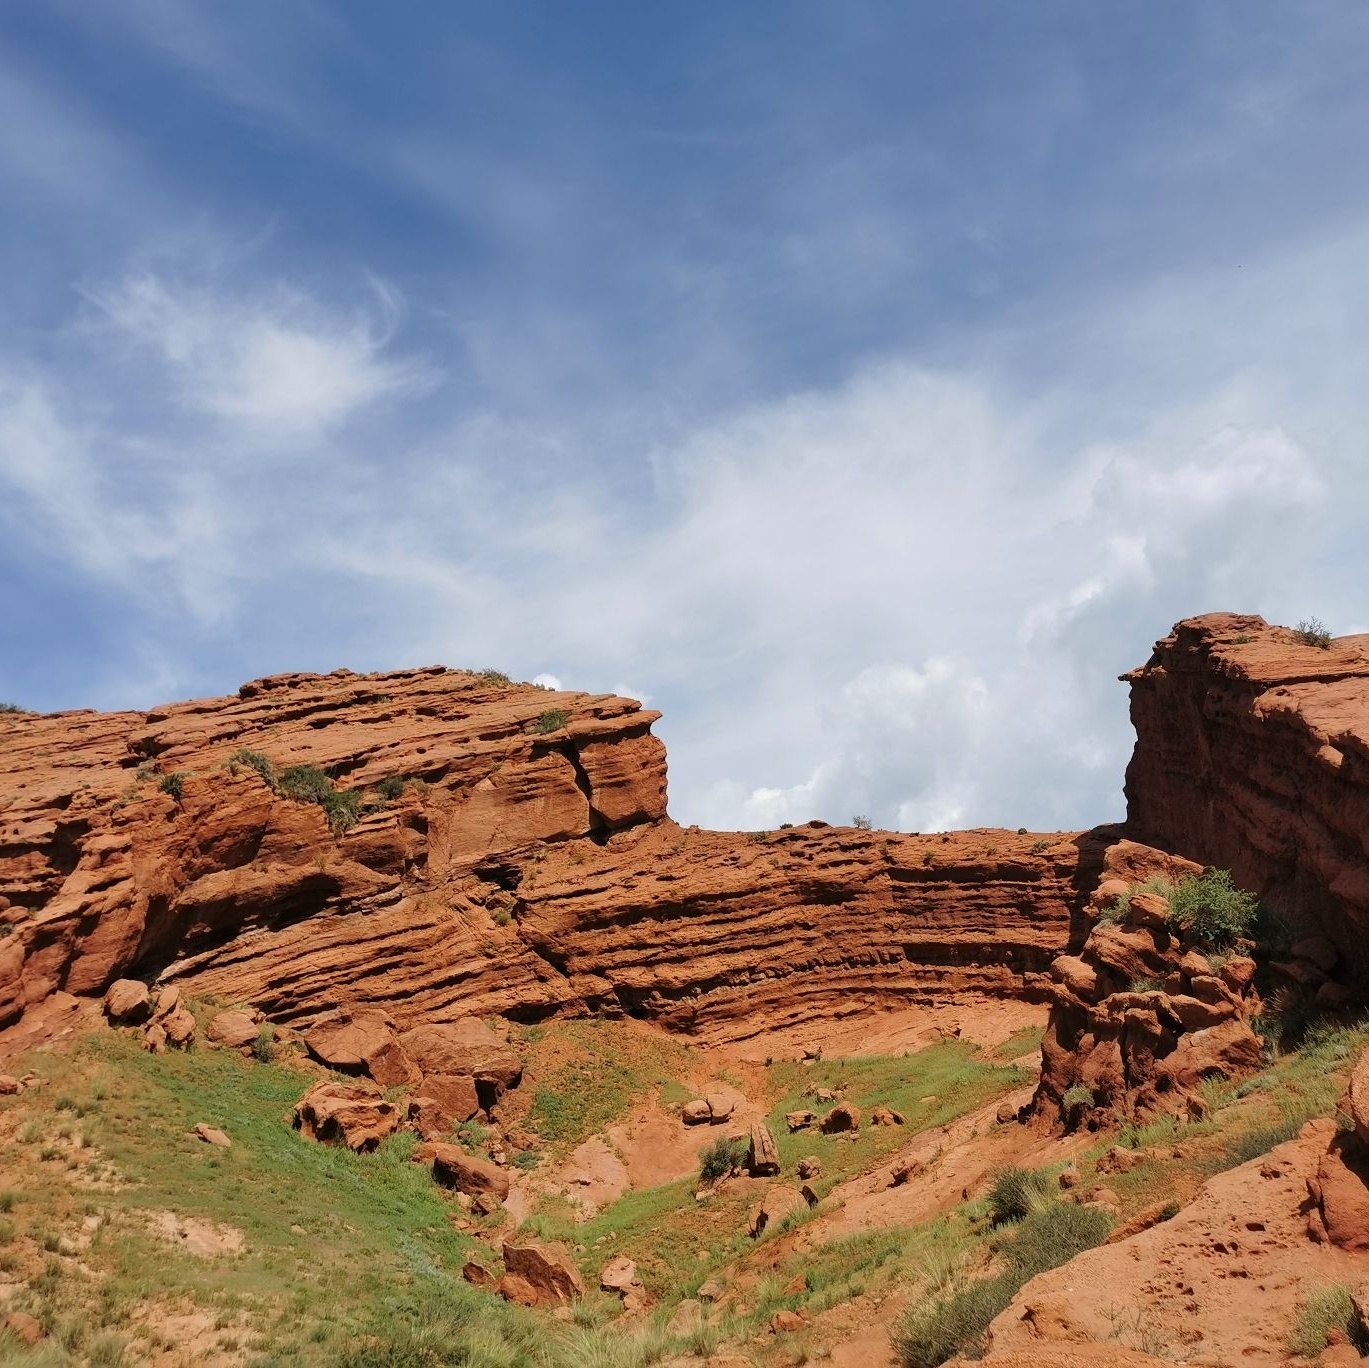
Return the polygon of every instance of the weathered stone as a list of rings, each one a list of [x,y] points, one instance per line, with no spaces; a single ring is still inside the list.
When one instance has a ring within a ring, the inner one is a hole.
[[[807,1203],[799,1191],[788,1186],[774,1185],[767,1189],[761,1199],[752,1210],[748,1224],[749,1234],[756,1239],[767,1229],[777,1225],[792,1213],[806,1209]]]
[[[859,1131],[861,1116],[859,1108],[849,1103],[839,1103],[822,1118],[819,1129],[825,1134]]]
[[[206,1143],[219,1147],[230,1147],[232,1142],[225,1132],[202,1122],[193,1127],[192,1132],[197,1138]]]
[[[616,1255],[606,1263],[600,1273],[599,1282],[601,1290],[624,1296],[641,1286],[635,1263],[625,1255]]]
[[[899,1112],[886,1106],[877,1106],[871,1110],[869,1121],[870,1125],[879,1127],[900,1126],[904,1124],[904,1116]]]
[[[786,1113],[785,1119],[787,1128],[791,1134],[803,1129],[811,1128],[816,1123],[816,1114],[810,1110],[799,1110]]]
[[[583,1296],[585,1290],[581,1275],[566,1249],[562,1245],[506,1241],[501,1248],[507,1276],[512,1275],[525,1281],[536,1293],[534,1305],[567,1304]]]
[[[243,1048],[254,1044],[260,1033],[259,1023],[244,1011],[230,1010],[217,1013],[206,1023],[205,1032],[207,1039],[230,1048]]]
[[[454,1144],[436,1143],[425,1147],[425,1153],[430,1153],[434,1179],[441,1185],[473,1196],[489,1192],[502,1201],[508,1194],[510,1182],[507,1172],[490,1162],[469,1154]]]
[[[759,1122],[751,1126],[747,1160],[747,1167],[752,1176],[761,1177],[778,1176],[781,1167],[778,1149],[773,1135],[767,1126]]]
[[[137,980],[119,979],[108,988],[104,1000],[104,1010],[111,1023],[119,1025],[132,1025],[145,1021],[151,1013],[151,999],[147,985]]]
[[[822,1165],[819,1156],[806,1156],[799,1160],[797,1167],[797,1173],[800,1179],[808,1180],[820,1177],[822,1172]]]
[[[294,1124],[306,1137],[322,1142],[339,1142],[358,1152],[374,1150],[382,1139],[397,1130],[399,1119],[397,1106],[386,1100],[378,1086],[361,1080],[345,1083],[330,1080],[314,1085],[300,1100],[295,1109]]]
[[[687,1125],[707,1124],[712,1120],[712,1114],[708,1102],[702,1098],[690,1100],[683,1105],[681,1115],[683,1122]]]

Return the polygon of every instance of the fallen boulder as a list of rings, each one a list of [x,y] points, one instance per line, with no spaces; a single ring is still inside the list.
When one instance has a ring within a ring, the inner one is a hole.
[[[860,1110],[852,1104],[843,1102],[832,1108],[821,1120],[820,1130],[825,1134],[849,1132],[858,1132],[861,1120]]]
[[[517,1086],[522,1076],[522,1064],[516,1052],[479,1019],[465,1016],[452,1023],[430,1023],[406,1031],[398,1038],[406,1056],[425,1075],[467,1076],[475,1080],[482,1104],[487,1110],[508,1089]]]
[[[107,991],[104,1000],[104,1010],[111,1024],[120,1025],[138,1024],[146,1020],[151,1013],[152,1007],[150,994],[147,985],[137,980],[121,979],[114,982]]]
[[[433,1178],[441,1185],[473,1196],[480,1193],[491,1193],[501,1200],[507,1196],[510,1185],[509,1175],[493,1163],[469,1154],[458,1146],[450,1144],[435,1144],[424,1147],[426,1152],[431,1151]]]
[[[229,1010],[216,1013],[208,1022],[205,1029],[207,1039],[230,1048],[243,1048],[254,1044],[260,1033],[260,1025],[250,1014],[237,1010]]]
[[[635,1290],[640,1290],[642,1285],[638,1277],[635,1263],[625,1255],[616,1255],[608,1261],[600,1272],[599,1283],[601,1290],[616,1293],[624,1298]]]
[[[583,1296],[585,1289],[580,1273],[566,1249],[558,1244],[543,1245],[530,1242],[524,1243],[504,1242],[502,1249],[506,1278],[513,1277],[532,1289],[535,1299],[533,1305],[565,1305]]]
[[[772,1132],[762,1123],[758,1122],[751,1127],[748,1150],[747,1167],[752,1176],[763,1177],[778,1176],[781,1168],[777,1145]]]
[[[682,1122],[687,1125],[696,1125],[709,1123],[713,1117],[707,1100],[702,1098],[692,1099],[684,1104],[681,1111]]]
[[[396,1130],[399,1123],[398,1107],[386,1099],[377,1085],[363,1081],[345,1083],[329,1080],[317,1084],[306,1092],[294,1109],[294,1124],[307,1138],[326,1143],[339,1142],[357,1152],[373,1151],[384,1138]]]
[[[758,1238],[767,1229],[776,1226],[792,1213],[807,1209],[808,1204],[802,1194],[796,1189],[780,1185],[774,1185],[767,1190],[750,1214],[748,1229],[752,1238]]]
[[[231,1139],[221,1130],[210,1126],[206,1123],[196,1123],[192,1130],[192,1134],[202,1141],[218,1147],[231,1147]]]
[[[811,1128],[816,1122],[816,1114],[810,1110],[800,1110],[786,1113],[785,1119],[787,1128],[791,1134],[800,1130]]]
[[[886,1106],[879,1106],[872,1109],[869,1120],[871,1125],[884,1127],[893,1126],[902,1126],[905,1122],[904,1116],[899,1112]]]
[[[339,1012],[316,1023],[304,1033],[304,1043],[310,1055],[331,1069],[352,1075],[365,1075],[386,1087],[413,1084],[420,1076],[398,1040],[392,1020],[382,1012]]]

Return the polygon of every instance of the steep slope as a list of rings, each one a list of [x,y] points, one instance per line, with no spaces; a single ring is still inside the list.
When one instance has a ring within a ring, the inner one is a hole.
[[[1347,967],[1369,969],[1365,932],[1369,925],[1369,635],[1338,638],[1325,648],[1302,642],[1296,633],[1253,616],[1214,614],[1182,621],[1159,643],[1147,665],[1122,677],[1131,685],[1131,716],[1138,737],[1126,779],[1129,835],[1205,864],[1231,869],[1239,885],[1257,891],[1274,907],[1307,919],[1336,945]]]
[[[437,667],[385,675],[288,675],[245,684],[236,697],[172,705],[152,712],[8,717],[0,721],[0,910],[11,933],[0,942],[0,1025],[57,990],[94,995],[120,974],[160,975],[201,993],[254,1003],[280,1021],[301,1021],[336,1006],[381,1006],[406,1020],[502,1013],[521,1020],[605,1010],[657,1019],[674,1028],[725,1035],[888,1002],[969,993],[1044,996],[1046,967],[1082,931],[1081,908],[1099,869],[1109,834],[1048,836],[990,831],[915,838],[823,826],[752,834],[683,831],[665,817],[665,751],[650,729],[657,715],[627,699],[550,691]],[[313,766],[333,777],[337,809],[291,798],[276,778],[292,766]]]

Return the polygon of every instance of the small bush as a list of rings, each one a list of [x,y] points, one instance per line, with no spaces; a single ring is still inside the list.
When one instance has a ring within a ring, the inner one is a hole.
[[[393,801],[402,796],[410,781],[406,776],[390,776],[380,781],[376,786],[376,790],[380,797],[387,801]]]
[[[253,1044],[252,1051],[254,1058],[261,1063],[271,1063],[274,1057],[274,1027],[269,1023],[263,1023]]]
[[[359,792],[352,790],[338,790],[331,779],[320,767],[309,765],[298,765],[285,768],[279,775],[279,792],[284,796],[295,801],[316,803],[323,808],[333,832],[337,834],[353,826],[361,814],[362,798]]]
[[[22,1199],[22,1195],[15,1189],[0,1190],[0,1213],[8,1214],[13,1211],[15,1207]]]
[[[568,713],[562,709],[550,709],[541,713],[536,722],[536,731],[540,734],[549,734],[564,728],[568,720]]]
[[[1134,993],[1143,993],[1163,990],[1163,984],[1154,977],[1143,976],[1132,980],[1129,986],[1129,990]]]
[[[27,710],[16,704],[9,702],[0,702],[0,715],[17,715],[26,713]]]
[[[748,1150],[748,1141],[739,1137],[734,1138],[720,1137],[702,1152],[700,1172],[701,1178],[705,1183],[714,1183],[726,1177],[745,1163]]]
[[[230,766],[244,766],[256,772],[272,791],[278,791],[279,783],[274,764],[265,754],[245,748],[241,748],[231,756],[229,762]]]
[[[504,927],[509,925],[512,919],[511,911],[506,907],[498,907],[490,914],[495,925],[500,927]]]
[[[1012,1271],[1006,1271],[994,1277],[973,1283],[957,1291],[917,1303],[895,1324],[891,1332],[891,1344],[902,1368],[938,1368],[963,1350],[973,1350],[981,1343],[990,1323],[1006,1307],[1017,1289]]]
[[[510,676],[503,672],[493,669],[484,669],[478,673],[478,677],[483,684],[499,687],[508,687],[511,683]]]
[[[180,772],[172,772],[161,776],[158,785],[160,791],[173,797],[177,802],[181,801],[183,794],[184,773]]]
[[[1081,1084],[1076,1084],[1067,1089],[1062,1099],[1062,1103],[1066,1111],[1071,1111],[1077,1108],[1091,1108],[1096,1104],[1093,1090]]]
[[[1101,1244],[1112,1228],[1111,1218],[1100,1209],[1056,1200],[1040,1203],[1028,1213],[1009,1240],[1005,1242],[1002,1253],[1024,1281],[1067,1262],[1081,1252]]]
[[[1049,1175],[1039,1170],[1030,1170],[1014,1167],[1008,1167],[999,1170],[994,1176],[987,1197],[992,1223],[997,1226],[1020,1220],[1053,1197],[1053,1185]]]
[[[1169,896],[1172,912],[1171,920],[1184,934],[1186,939],[1209,949],[1222,949],[1251,934],[1258,915],[1258,902],[1255,896],[1236,887],[1228,870],[1210,869],[1199,875],[1185,879],[1173,888]]]
[[[1302,644],[1328,650],[1332,642],[1332,634],[1316,616],[1299,621],[1294,630],[1295,638]]]
[[[1369,1347],[1354,1310],[1350,1287],[1342,1285],[1325,1285],[1310,1289],[1304,1298],[1286,1345],[1290,1353],[1315,1360],[1327,1346],[1327,1333],[1338,1328],[1361,1353]]]
[[[863,815],[855,815],[852,819],[852,825],[855,829],[868,831],[872,829],[872,823],[870,817]]]

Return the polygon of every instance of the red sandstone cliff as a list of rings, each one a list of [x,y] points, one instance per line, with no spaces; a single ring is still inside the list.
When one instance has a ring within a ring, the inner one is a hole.
[[[1361,971],[1369,967],[1364,931],[1369,924],[1369,635],[1338,638],[1326,648],[1305,644],[1289,629],[1271,626],[1258,616],[1213,614],[1184,621],[1159,643],[1147,665],[1122,677],[1131,684],[1131,714],[1138,740],[1127,772],[1128,832],[1137,839],[1206,864],[1232,869],[1237,882],[1295,918],[1305,918],[1336,944],[1346,965]]]
[[[547,691],[435,667],[386,675],[281,676],[244,685],[237,697],[179,704],[144,713],[0,717],[0,926],[0,1026],[57,989],[92,995],[123,974],[154,975],[259,1007],[281,1020],[305,1020],[336,1006],[382,1006],[401,1021],[499,1012],[522,1019],[606,1009],[652,1018],[674,1028],[728,1036],[775,1023],[963,992],[1044,996],[1050,959],[1082,938],[1082,908],[1099,870],[1108,833],[1043,837],[990,830],[919,838],[814,825],[757,836],[682,830],[665,817],[665,751],[650,730],[656,716],[629,699]],[[369,808],[349,830],[333,832],[321,806],[284,797],[235,754],[246,747],[277,766],[320,765]],[[388,800],[381,784],[416,779]],[[163,791],[161,778],[180,774],[179,793]]]

